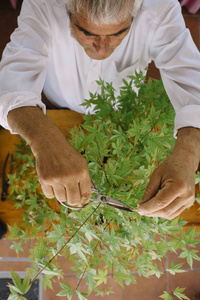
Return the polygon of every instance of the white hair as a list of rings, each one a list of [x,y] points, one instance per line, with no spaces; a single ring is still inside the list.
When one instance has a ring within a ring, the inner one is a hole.
[[[63,0],[66,6],[68,13],[73,14],[77,14],[83,12],[88,16],[89,20],[98,25],[101,24],[116,24],[127,19],[131,15],[135,17],[142,4],[143,0]]]

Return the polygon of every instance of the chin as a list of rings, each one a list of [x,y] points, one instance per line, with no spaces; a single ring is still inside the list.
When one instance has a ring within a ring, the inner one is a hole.
[[[109,52],[110,53],[102,54],[94,53],[93,51],[89,50],[85,50],[86,54],[92,59],[97,60],[103,60],[107,58],[111,55],[113,51]]]

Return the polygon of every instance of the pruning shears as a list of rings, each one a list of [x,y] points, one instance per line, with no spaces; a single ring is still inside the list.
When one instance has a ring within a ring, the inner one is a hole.
[[[91,178],[92,183],[94,187],[95,188],[91,188],[91,190],[92,192],[97,194],[98,195],[96,199],[90,199],[90,202],[98,203],[102,203],[118,209],[131,212],[135,210],[134,209],[127,205],[122,202],[119,201],[115,199],[105,195],[100,192],[96,187],[93,180]],[[62,205],[73,210],[80,210],[84,208],[90,204],[90,203],[87,204],[81,207],[71,206],[62,202],[60,202]]]
[[[4,201],[6,200],[8,195],[8,191],[9,185],[7,176],[6,172],[8,160],[10,155],[10,153],[8,153],[5,160],[3,168],[2,179],[2,187],[1,200]],[[12,174],[13,170],[13,156],[11,153],[11,162],[9,174]]]

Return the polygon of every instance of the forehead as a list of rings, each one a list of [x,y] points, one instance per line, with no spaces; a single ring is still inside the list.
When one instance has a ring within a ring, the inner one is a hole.
[[[91,34],[98,35],[111,35],[116,33],[131,26],[132,21],[132,17],[131,15],[126,19],[122,21],[117,22],[117,24],[104,24],[98,25],[93,22],[83,13],[79,14],[72,14],[71,16],[71,20],[72,24],[76,25],[91,33]]]

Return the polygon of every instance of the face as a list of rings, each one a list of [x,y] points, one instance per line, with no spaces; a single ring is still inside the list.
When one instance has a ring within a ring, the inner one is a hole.
[[[101,60],[105,59],[111,55],[114,50],[121,42],[128,33],[131,26],[132,20],[131,16],[124,21],[117,24],[103,25],[97,25],[88,20],[84,14],[79,14],[73,15],[73,13],[70,17],[71,21],[72,32],[74,36],[79,43],[84,49],[87,55],[92,59]]]

